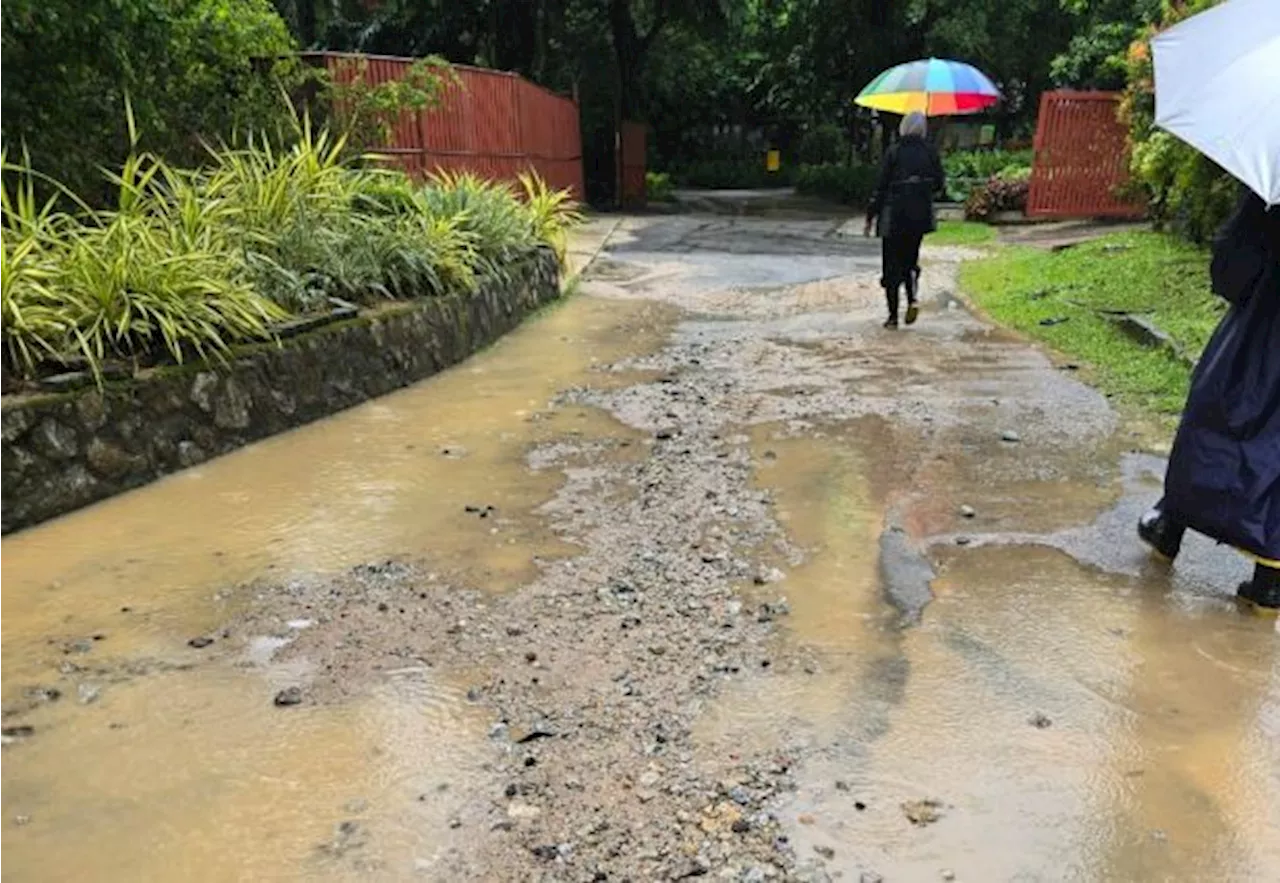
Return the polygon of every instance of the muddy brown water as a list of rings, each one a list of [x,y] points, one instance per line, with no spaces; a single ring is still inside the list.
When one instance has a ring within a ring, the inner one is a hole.
[[[779,518],[795,540],[813,552],[786,580],[793,611],[781,641],[814,651],[809,669],[738,686],[710,709],[699,734],[705,751],[726,752],[760,744],[806,759],[799,789],[781,811],[801,855],[834,850],[828,869],[855,880],[868,871],[889,880],[1280,880],[1280,664],[1274,620],[1242,615],[1232,604],[1168,594],[1167,572],[1136,582],[1085,568],[1060,550],[1033,543],[935,552],[934,598],[920,626],[904,628],[886,594],[873,550],[884,528],[890,495],[876,492],[886,454],[883,436],[864,424],[839,428],[821,438],[788,438],[773,429],[757,432],[758,484],[775,492]],[[1111,502],[1120,489],[1063,482],[1060,493],[1069,520]],[[936,801],[940,818],[924,827],[910,823],[904,807],[914,801]]]
[[[285,583],[384,559],[417,559],[480,591],[518,591],[544,560],[576,554],[538,512],[564,479],[559,469],[529,469],[530,447],[559,438],[635,440],[639,433],[596,408],[551,404],[569,386],[620,388],[652,380],[652,373],[610,367],[684,334],[721,346],[727,382],[755,385],[740,412],[747,425],[768,391],[784,413],[788,394],[819,397],[852,387],[874,406],[857,418],[816,423],[771,417],[747,426],[756,488],[771,492],[774,516],[804,559],[762,561],[787,571],[783,583],[740,593],[785,591],[792,608],[766,653],[805,660],[729,681],[705,710],[694,735],[699,752],[719,758],[753,750],[795,757],[798,789],[774,807],[798,853],[850,881],[870,872],[889,880],[1280,880],[1280,654],[1274,621],[1245,616],[1213,586],[1234,569],[1195,543],[1176,575],[1148,564],[1126,533],[1154,490],[1147,466],[1128,471],[1109,412],[1029,349],[956,313],[928,311],[917,338],[877,338],[875,302],[849,304],[847,281],[820,281],[866,270],[867,256],[845,245],[827,261],[824,226],[788,225],[785,239],[805,242],[795,259],[771,252],[769,225],[679,220],[622,225],[619,250],[601,276],[627,296],[577,298],[533,320],[476,358],[432,380],[3,541],[3,697],[10,721],[34,727],[34,736],[7,740],[3,757],[6,880],[211,880],[444,879],[442,857],[477,835],[451,826],[459,793],[492,787],[486,718],[464,699],[467,681],[410,660],[352,701],[275,710],[270,697],[304,673],[270,652],[313,624],[304,618],[222,657],[220,627],[251,603],[257,577]],[[931,602],[913,626],[887,593],[881,538],[895,524],[929,557]],[[1063,452],[1044,461],[1003,448],[990,428],[1016,416],[1058,439]],[[743,367],[719,343],[748,328],[763,341]],[[1052,409],[1088,409],[1102,444]],[[977,519],[960,519],[957,502],[978,503]],[[213,648],[190,649],[188,638],[213,636]],[[62,691],[54,702],[31,692],[42,686]],[[794,304],[779,293],[810,285]]]
[[[635,433],[592,408],[550,406],[555,393],[569,386],[619,384],[638,375],[596,370],[657,345],[670,327],[672,311],[639,301],[617,304],[579,297],[546,312],[460,367],[421,384],[3,540],[3,692],[6,709],[34,707],[21,717],[37,734],[4,747],[5,874],[11,880],[309,879],[350,873],[350,866],[326,860],[357,844],[395,866],[429,869],[446,841],[449,783],[477,776],[486,723],[466,708],[458,687],[425,670],[394,673],[376,693],[354,704],[275,711],[270,697],[294,675],[255,651],[225,667],[199,664],[206,651],[186,647],[189,638],[211,634],[252,598],[236,585],[262,575],[309,575],[390,558],[423,556],[481,590],[504,591],[530,578],[537,558],[572,555],[575,547],[554,537],[533,514],[563,479],[556,470],[531,471],[524,460],[530,445],[551,437],[629,437]],[[30,691],[48,684],[63,693],[55,702],[32,700]],[[386,807],[415,806],[410,818],[385,818]],[[495,507],[486,519],[464,512],[467,507]],[[266,651],[288,634],[251,644]]]

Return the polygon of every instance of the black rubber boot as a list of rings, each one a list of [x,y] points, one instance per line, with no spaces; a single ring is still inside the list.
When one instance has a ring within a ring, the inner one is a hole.
[[[899,326],[899,310],[900,300],[899,285],[885,286],[885,294],[889,317],[883,326],[888,329],[897,329]]]
[[[1280,570],[1257,563],[1252,579],[1240,585],[1237,591],[1237,597],[1264,611],[1271,613],[1280,613]]]
[[[919,270],[914,268],[908,273],[905,285],[907,294],[908,304],[905,316],[905,322],[908,326],[914,324],[918,318],[919,312],[917,301]]]
[[[1157,554],[1171,562],[1177,557],[1186,528],[1157,507],[1150,510],[1140,518],[1137,529],[1139,537],[1153,549]]]

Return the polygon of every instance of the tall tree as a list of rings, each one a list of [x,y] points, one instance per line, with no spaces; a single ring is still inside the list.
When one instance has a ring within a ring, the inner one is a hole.
[[[722,25],[731,13],[731,6],[722,0],[594,0],[607,4],[606,12],[615,59],[617,82],[617,107],[622,118],[638,118],[643,116],[643,77],[650,53],[658,37],[673,24],[682,24],[694,29],[706,31]]]
[[[267,0],[13,0],[5,5],[0,31],[4,61],[3,96],[3,135],[5,145],[15,153],[26,147],[39,170],[55,175],[85,195],[101,189],[101,168],[115,166],[130,149],[125,102],[131,105],[142,147],[180,161],[195,161],[204,155],[199,141],[278,124],[286,111],[270,73],[284,73],[285,63],[269,64],[294,50],[290,32]]]
[[[1071,16],[1071,37],[1067,46],[1052,61],[1051,74],[1055,85],[1074,88],[1122,89],[1127,78],[1127,52],[1130,45],[1149,26],[1160,19],[1161,0],[1062,0],[1062,6]]]

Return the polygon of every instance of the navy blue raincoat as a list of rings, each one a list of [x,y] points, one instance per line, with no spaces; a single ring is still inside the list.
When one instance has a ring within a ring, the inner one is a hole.
[[[1213,291],[1231,304],[1193,371],[1188,399],[1172,449],[1165,481],[1164,509],[1196,531],[1260,557],[1280,560],[1280,209],[1268,211],[1261,199],[1249,192],[1242,199],[1214,243],[1211,270]]]

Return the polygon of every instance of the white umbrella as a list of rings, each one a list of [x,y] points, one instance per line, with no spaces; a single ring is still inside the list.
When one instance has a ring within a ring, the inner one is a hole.
[[[1273,205],[1280,203],[1280,0],[1228,0],[1167,30],[1153,39],[1157,124],[1201,151]]]

